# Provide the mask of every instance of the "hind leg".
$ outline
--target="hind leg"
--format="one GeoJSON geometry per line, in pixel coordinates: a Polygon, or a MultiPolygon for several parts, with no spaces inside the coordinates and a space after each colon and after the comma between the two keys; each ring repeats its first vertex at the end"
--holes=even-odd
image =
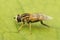
{"type": "Polygon", "coordinates": [[[42,25],[49,27],[48,25],[43,23],[43,21],[40,21],[42,25]]]}

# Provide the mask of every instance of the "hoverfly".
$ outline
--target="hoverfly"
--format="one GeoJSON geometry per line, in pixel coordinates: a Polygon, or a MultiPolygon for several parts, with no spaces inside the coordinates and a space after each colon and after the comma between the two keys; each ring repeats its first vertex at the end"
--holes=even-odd
{"type": "Polygon", "coordinates": [[[22,24],[20,28],[17,30],[20,31],[20,30],[26,22],[28,24],[30,28],[29,28],[31,32],[31,23],[39,22],[43,25],[49,27],[49,25],[43,23],[44,20],[49,20],[53,18],[51,17],[43,14],[37,13],[33,14],[27,13],[26,13],[19,15],[19,13],[16,17],[16,19],[18,23],[21,22],[22,22],[22,24]]]}

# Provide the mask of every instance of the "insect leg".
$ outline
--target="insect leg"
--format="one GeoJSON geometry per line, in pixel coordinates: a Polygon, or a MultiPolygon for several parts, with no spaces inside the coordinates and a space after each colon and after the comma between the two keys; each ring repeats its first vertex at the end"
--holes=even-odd
{"type": "Polygon", "coordinates": [[[28,23],[29,28],[30,32],[30,34],[32,34],[31,29],[31,23],[28,23]]]}
{"type": "Polygon", "coordinates": [[[48,25],[43,23],[43,21],[40,21],[42,25],[49,27],[48,25]]]}
{"type": "Polygon", "coordinates": [[[22,21],[20,28],[19,26],[18,33],[20,31],[23,26],[23,22],[22,21]]]}

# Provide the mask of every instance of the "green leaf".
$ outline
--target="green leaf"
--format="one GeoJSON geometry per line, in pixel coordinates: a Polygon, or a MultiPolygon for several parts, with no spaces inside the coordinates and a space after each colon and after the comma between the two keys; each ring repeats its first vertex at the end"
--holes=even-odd
{"type": "Polygon", "coordinates": [[[0,40],[60,40],[60,0],[0,0],[0,40]],[[36,23],[32,23],[32,34],[30,34],[30,32],[29,27],[26,23],[18,34],[18,29],[21,25],[21,24],[16,22],[16,21],[12,18],[18,14],[27,13],[40,13],[41,11],[42,13],[53,17],[53,20],[45,21],[46,22],[43,22],[47,24],[51,26],[48,28],[47,27],[42,25],[38,22],[36,23]]]}

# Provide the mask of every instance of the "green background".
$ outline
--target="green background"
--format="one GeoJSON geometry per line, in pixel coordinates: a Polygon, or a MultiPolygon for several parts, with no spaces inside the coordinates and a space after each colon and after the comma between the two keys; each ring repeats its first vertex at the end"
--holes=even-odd
{"type": "Polygon", "coordinates": [[[60,0],[0,0],[0,40],[60,40],[60,0]],[[25,12],[26,14],[26,12],[29,13],[38,13],[42,12],[42,13],[53,17],[53,20],[49,20],[44,22],[45,23],[51,26],[49,27],[51,28],[45,28],[47,27],[42,25],[38,22],[36,23],[32,23],[32,35],[30,34],[29,27],[26,25],[23,27],[19,33],[17,33],[18,29],[19,26],[20,28],[20,24],[16,23],[14,19],[12,18],[18,14],[21,14],[25,12]]]}

